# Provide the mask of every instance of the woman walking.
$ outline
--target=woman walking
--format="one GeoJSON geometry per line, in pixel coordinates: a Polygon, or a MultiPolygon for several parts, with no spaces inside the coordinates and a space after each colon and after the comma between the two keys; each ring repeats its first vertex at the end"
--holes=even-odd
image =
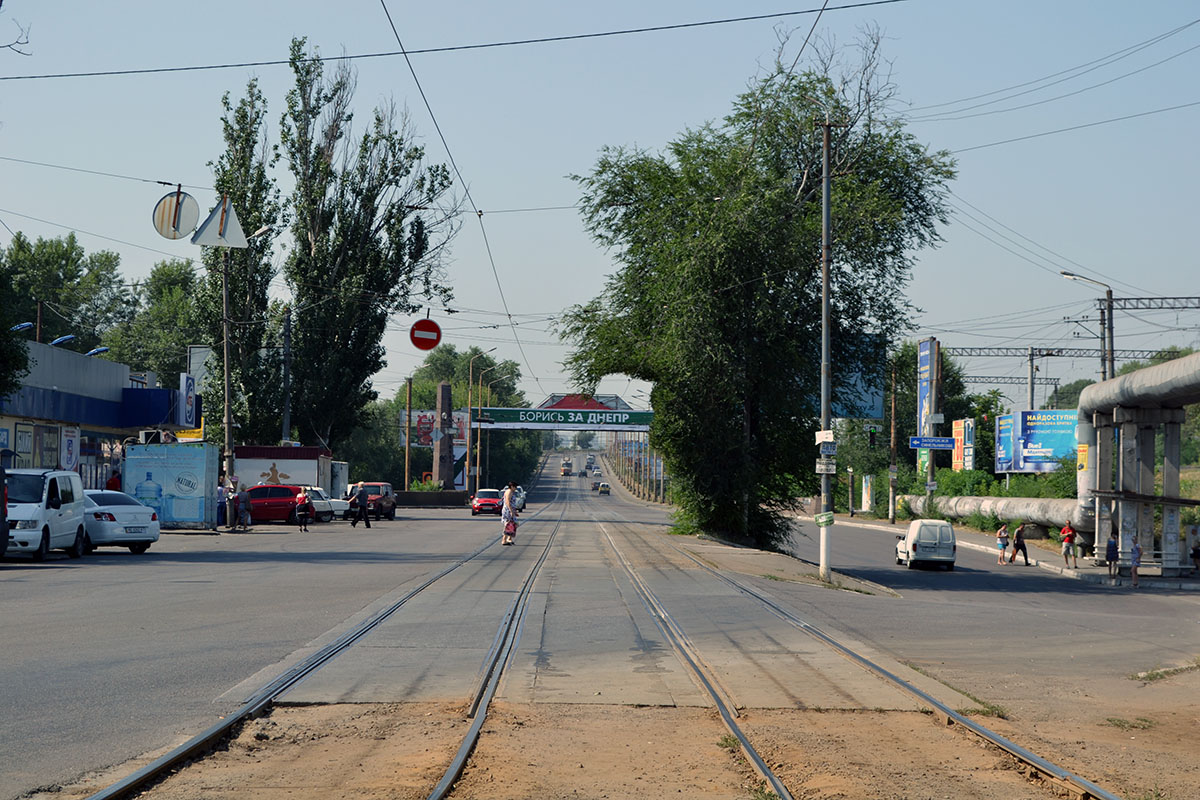
{"type": "Polygon", "coordinates": [[[1023,523],[1018,525],[1014,532],[1013,541],[1013,551],[1009,559],[1010,563],[1015,563],[1015,559],[1019,550],[1022,555],[1026,566],[1030,565],[1024,534],[1025,525],[1023,523]]]}
{"type": "Polygon", "coordinates": [[[996,533],[998,553],[998,564],[1002,565],[1007,563],[1007,549],[1009,545],[1009,533],[1007,523],[1003,523],[996,533]]]}
{"type": "Polygon", "coordinates": [[[501,511],[502,531],[502,545],[513,545],[516,529],[516,512],[513,505],[513,498],[517,483],[510,481],[504,493],[501,511]]]}

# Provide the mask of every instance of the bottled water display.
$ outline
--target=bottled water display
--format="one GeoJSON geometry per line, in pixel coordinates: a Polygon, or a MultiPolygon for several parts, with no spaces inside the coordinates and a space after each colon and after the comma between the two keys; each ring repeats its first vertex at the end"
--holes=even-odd
{"type": "Polygon", "coordinates": [[[162,505],[163,491],[162,486],[153,480],[151,472],[147,472],[145,480],[137,484],[134,491],[134,497],[143,504],[153,509],[162,517],[162,505]]]}

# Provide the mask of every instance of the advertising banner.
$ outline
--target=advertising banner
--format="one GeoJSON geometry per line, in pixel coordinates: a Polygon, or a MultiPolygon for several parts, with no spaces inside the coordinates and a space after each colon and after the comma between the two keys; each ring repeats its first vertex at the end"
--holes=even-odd
{"type": "Polygon", "coordinates": [[[930,433],[925,426],[930,409],[932,389],[933,339],[927,339],[918,343],[918,354],[917,375],[918,379],[917,394],[918,405],[917,424],[917,435],[926,435],[930,433]]]}
{"type": "Polygon", "coordinates": [[[1024,411],[1020,413],[1013,435],[1013,471],[1031,473],[1056,471],[1061,458],[1076,453],[1076,437],[1075,428],[1079,412],[1074,410],[1045,410],[1041,411],[1024,411]]]}
{"type": "Polygon", "coordinates": [[[996,417],[995,438],[995,459],[994,473],[1005,473],[1014,471],[1013,447],[1013,415],[1002,415],[996,417]]]}
{"type": "Polygon", "coordinates": [[[79,465],[80,428],[64,426],[60,430],[60,445],[59,450],[60,464],[63,470],[76,471],[79,465]]]}
{"type": "Polygon", "coordinates": [[[482,429],[587,430],[647,431],[653,418],[653,412],[618,409],[577,409],[484,408],[482,418],[492,420],[482,423],[482,429]]]}
{"type": "Polygon", "coordinates": [[[182,372],[179,376],[179,393],[176,424],[183,428],[190,429],[198,428],[199,424],[196,418],[196,386],[195,379],[189,374],[182,372]]]}
{"type": "Polygon", "coordinates": [[[216,487],[218,471],[219,447],[206,443],[171,443],[130,446],[126,449],[122,488],[141,502],[157,511],[162,528],[216,528],[216,487]]]}
{"type": "Polygon", "coordinates": [[[953,421],[953,436],[955,443],[952,459],[952,467],[954,471],[974,470],[975,424],[975,419],[968,418],[953,421]]]}
{"type": "MultiPolygon", "coordinates": [[[[437,411],[431,410],[425,410],[419,411],[413,410],[410,419],[412,440],[411,445],[422,447],[432,447],[434,440],[434,431],[439,428],[437,411]]],[[[466,446],[467,411],[453,411],[453,422],[451,432],[455,445],[466,446]]],[[[403,429],[400,434],[401,441],[404,435],[403,429]]]]}

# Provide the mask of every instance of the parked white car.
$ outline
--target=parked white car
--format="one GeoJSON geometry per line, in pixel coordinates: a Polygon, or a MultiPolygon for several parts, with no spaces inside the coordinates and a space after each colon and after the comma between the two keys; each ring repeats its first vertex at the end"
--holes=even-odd
{"type": "Polygon", "coordinates": [[[309,498],[312,509],[312,514],[315,521],[326,523],[332,521],[336,515],[330,496],[320,487],[306,486],[304,489],[309,498]]]}
{"type": "Polygon", "coordinates": [[[524,510],[526,503],[526,491],[519,485],[514,492],[513,499],[514,508],[518,511],[524,510]]]}
{"type": "Polygon", "coordinates": [[[953,571],[956,557],[956,538],[951,522],[934,519],[919,519],[911,521],[907,533],[897,534],[896,553],[896,564],[906,564],[911,570],[921,563],[938,564],[953,571]]]}
{"type": "Polygon", "coordinates": [[[43,560],[51,549],[64,549],[71,558],[79,558],[87,550],[87,536],[84,525],[84,493],[80,476],[74,472],[59,470],[31,469],[14,469],[7,472],[8,505],[8,553],[28,553],[37,561],[43,560]]]}
{"type": "Polygon", "coordinates": [[[155,511],[124,492],[109,490],[85,490],[84,522],[87,534],[89,550],[104,546],[125,547],[135,554],[144,553],[160,537],[160,522],[155,511]]]}

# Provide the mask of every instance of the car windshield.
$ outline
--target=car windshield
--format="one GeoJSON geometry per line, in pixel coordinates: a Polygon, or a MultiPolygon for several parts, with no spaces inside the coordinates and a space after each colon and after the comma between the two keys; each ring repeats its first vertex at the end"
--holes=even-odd
{"type": "Polygon", "coordinates": [[[42,499],[45,480],[42,475],[15,474],[9,473],[7,477],[8,497],[8,503],[40,503],[42,499]]]}
{"type": "Polygon", "coordinates": [[[85,495],[85,502],[89,507],[94,506],[138,506],[142,504],[134,498],[122,492],[110,491],[102,491],[100,492],[90,492],[85,495]]]}
{"type": "Polygon", "coordinates": [[[310,496],[319,499],[327,499],[327,497],[322,489],[315,487],[307,487],[307,491],[310,496]]]}
{"type": "Polygon", "coordinates": [[[499,499],[500,495],[499,490],[491,489],[483,489],[478,491],[477,498],[482,499],[499,499]]]}

